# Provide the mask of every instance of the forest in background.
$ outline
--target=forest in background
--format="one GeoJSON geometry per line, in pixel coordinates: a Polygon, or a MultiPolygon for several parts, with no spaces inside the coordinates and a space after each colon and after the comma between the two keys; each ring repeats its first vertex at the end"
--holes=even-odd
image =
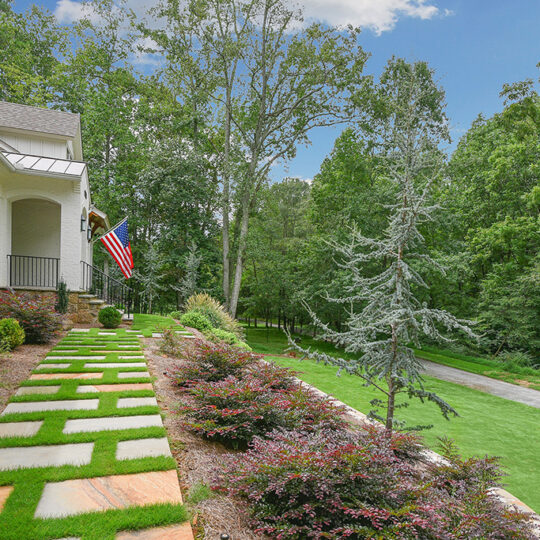
{"type": "MultiPolygon", "coordinates": [[[[378,83],[362,73],[368,54],[361,49],[361,33],[317,27],[287,33],[278,31],[294,24],[296,15],[276,0],[272,20],[258,20],[237,30],[230,2],[203,2],[207,10],[182,12],[175,1],[161,2],[153,15],[164,24],[147,27],[126,10],[108,1],[90,3],[91,14],[73,27],[59,26],[54,17],[34,6],[26,14],[17,13],[9,2],[0,0],[0,100],[50,107],[81,113],[83,144],[95,205],[108,213],[112,224],[128,215],[136,270],[131,286],[139,291],[139,308],[166,311],[182,306],[188,283],[221,299],[242,317],[257,318],[294,327],[310,321],[301,303],[303,299],[336,330],[347,320],[347,308],[327,301],[326,296],[339,296],[346,278],[330,245],[334,241],[345,241],[353,224],[369,237],[378,238],[385,228],[394,187],[382,171],[370,126],[380,111],[374,110],[371,89],[378,83]],[[291,159],[298,145],[307,143],[312,127],[339,123],[344,128],[311,184],[291,177],[271,184],[268,173],[274,159],[291,159]],[[163,60],[140,72],[140,55],[158,56],[163,60]],[[261,77],[261,64],[268,68],[268,77],[261,77]],[[224,34],[203,31],[218,26],[224,34]],[[261,41],[261,28],[269,31],[261,41]]],[[[478,117],[451,155],[445,156],[445,170],[430,191],[431,202],[440,206],[434,221],[421,226],[428,254],[445,268],[447,272],[421,271],[429,289],[423,292],[427,305],[447,309],[456,316],[477,320],[480,343],[462,343],[494,356],[504,351],[523,351],[534,365],[540,353],[540,99],[536,80],[506,84],[501,93],[501,112],[489,118],[478,117]]],[[[105,256],[97,247],[96,264],[105,256]]]]}

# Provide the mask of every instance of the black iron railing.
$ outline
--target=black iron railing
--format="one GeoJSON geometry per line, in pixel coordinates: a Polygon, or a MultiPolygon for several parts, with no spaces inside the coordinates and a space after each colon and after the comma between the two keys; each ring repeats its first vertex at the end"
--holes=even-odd
{"type": "Polygon", "coordinates": [[[82,282],[81,289],[87,292],[124,311],[129,316],[132,307],[133,297],[133,290],[129,287],[95,267],[81,260],[82,276],[82,282]]]}
{"type": "Polygon", "coordinates": [[[8,263],[8,270],[9,274],[8,279],[9,285],[14,287],[57,288],[59,275],[59,258],[16,255],[7,255],[8,263]]]}

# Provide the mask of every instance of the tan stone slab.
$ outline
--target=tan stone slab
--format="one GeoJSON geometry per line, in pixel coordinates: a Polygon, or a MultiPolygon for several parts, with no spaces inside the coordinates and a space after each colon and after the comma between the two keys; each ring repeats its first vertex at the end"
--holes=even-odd
{"type": "Polygon", "coordinates": [[[44,421],[24,421],[22,422],[16,422],[0,423],[0,438],[13,437],[32,437],[38,432],[42,425],[44,421]]]}
{"type": "Polygon", "coordinates": [[[22,395],[46,394],[52,394],[57,393],[61,386],[24,386],[19,388],[15,395],[19,396],[22,395]]]}
{"type": "Polygon", "coordinates": [[[167,438],[148,438],[144,439],[137,439],[117,442],[116,460],[125,460],[152,457],[159,457],[161,456],[170,457],[171,455],[169,444],[167,438]]]}
{"type": "Polygon", "coordinates": [[[42,363],[35,368],[36,370],[53,369],[65,369],[70,367],[72,365],[69,363],[42,363]]]}
{"type": "Polygon", "coordinates": [[[107,356],[101,355],[76,355],[78,356],[72,355],[74,356],[48,356],[47,355],[46,360],[105,360],[107,356]]]}
{"type": "Polygon", "coordinates": [[[122,379],[127,378],[138,378],[136,377],[143,378],[149,378],[150,374],[148,372],[144,372],[140,371],[142,372],[119,372],[118,374],[118,378],[122,379]]]}
{"type": "Polygon", "coordinates": [[[87,385],[82,385],[77,388],[77,393],[86,393],[107,392],[128,391],[149,390],[153,390],[152,383],[120,383],[118,384],[87,385]]]}
{"type": "Polygon", "coordinates": [[[101,379],[103,376],[103,372],[99,372],[97,373],[64,373],[42,374],[32,374],[28,380],[41,380],[64,379],[101,379]]]}
{"type": "Polygon", "coordinates": [[[28,468],[70,465],[78,466],[90,464],[94,443],[77,443],[75,444],[49,445],[39,446],[0,448],[0,470],[14,470],[22,468],[28,468]]]}
{"type": "Polygon", "coordinates": [[[191,526],[189,522],[183,523],[183,524],[136,531],[123,531],[118,533],[115,540],[193,540],[193,534],[191,526]]]}
{"type": "Polygon", "coordinates": [[[25,402],[9,403],[0,416],[15,413],[25,413],[60,410],[97,410],[99,405],[99,399],[79,399],[75,400],[42,401],[32,402],[25,402]]]}
{"type": "Polygon", "coordinates": [[[116,369],[125,367],[136,368],[143,368],[147,365],[143,362],[102,362],[100,363],[86,363],[84,367],[87,368],[111,368],[116,369]]]}
{"type": "Polygon", "coordinates": [[[5,504],[8,498],[12,492],[14,488],[13,486],[0,486],[0,512],[2,511],[5,504]]]}
{"type": "Polygon", "coordinates": [[[57,518],[84,513],[164,503],[178,504],[182,502],[176,470],[100,477],[85,479],[76,479],[46,484],[35,513],[35,518],[57,518]]]}
{"type": "Polygon", "coordinates": [[[127,398],[119,398],[117,404],[117,408],[126,408],[148,406],[153,406],[157,407],[157,401],[155,397],[131,397],[127,398]]]}
{"type": "Polygon", "coordinates": [[[116,417],[110,417],[88,418],[67,420],[63,430],[64,434],[84,432],[90,432],[109,431],[129,429],[137,429],[149,427],[162,427],[163,425],[161,417],[158,413],[153,415],[139,415],[116,417]]]}

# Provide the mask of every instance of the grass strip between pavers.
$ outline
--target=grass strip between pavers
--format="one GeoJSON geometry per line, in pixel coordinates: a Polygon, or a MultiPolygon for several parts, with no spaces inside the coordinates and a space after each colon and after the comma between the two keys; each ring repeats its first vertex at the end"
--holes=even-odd
{"type": "MultiPolygon", "coordinates": [[[[113,540],[118,530],[142,529],[184,522],[189,517],[183,505],[161,504],[77,515],[58,519],[34,519],[34,513],[46,483],[74,479],[169,470],[175,469],[175,460],[171,457],[151,457],[117,461],[115,455],[118,441],[148,438],[160,438],[168,436],[164,427],[154,427],[68,434],[62,433],[66,420],[80,418],[118,417],[161,414],[159,407],[149,406],[117,409],[117,400],[122,397],[152,397],[156,394],[150,390],[127,390],[115,392],[76,393],[80,385],[121,384],[136,382],[150,383],[152,378],[134,377],[119,379],[118,372],[147,372],[147,368],[99,368],[84,369],[84,364],[90,360],[82,359],[63,362],[50,360],[51,363],[70,363],[66,369],[39,369],[32,373],[40,373],[103,372],[103,378],[90,380],[60,379],[26,381],[23,386],[61,386],[55,394],[31,394],[12,397],[9,403],[99,399],[97,410],[61,410],[6,414],[0,417],[0,423],[39,420],[44,422],[35,436],[0,438],[0,448],[94,442],[94,448],[89,465],[34,468],[0,471],[0,485],[13,485],[14,489],[0,514],[0,540],[44,540],[75,536],[85,540],[113,540]]],[[[98,335],[98,328],[86,333],[71,333],[50,352],[47,356],[61,356],[61,347],[78,348],[69,343],[75,341],[90,346],[104,346],[103,354],[84,352],[83,356],[106,356],[108,361],[129,363],[129,359],[117,359],[120,353],[129,357],[130,353],[116,347],[127,339],[137,354],[143,356],[139,340],[121,330],[109,336],[98,335]]],[[[79,356],[79,352],[65,356],[79,356]]],[[[48,363],[46,356],[41,365],[48,363]]],[[[136,359],[143,363],[145,359],[136,359]]]]}

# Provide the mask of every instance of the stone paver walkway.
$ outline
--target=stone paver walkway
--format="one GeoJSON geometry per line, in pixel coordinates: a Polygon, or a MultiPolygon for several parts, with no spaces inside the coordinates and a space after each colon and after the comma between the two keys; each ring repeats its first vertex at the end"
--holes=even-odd
{"type": "Polygon", "coordinates": [[[121,330],[115,332],[92,329],[75,329],[68,334],[36,368],[28,380],[17,392],[0,416],[0,539],[21,540],[51,539],[96,540],[106,537],[118,540],[193,540],[191,528],[185,517],[177,474],[137,332],[121,330]],[[10,529],[17,523],[18,530],[10,529]]]}

